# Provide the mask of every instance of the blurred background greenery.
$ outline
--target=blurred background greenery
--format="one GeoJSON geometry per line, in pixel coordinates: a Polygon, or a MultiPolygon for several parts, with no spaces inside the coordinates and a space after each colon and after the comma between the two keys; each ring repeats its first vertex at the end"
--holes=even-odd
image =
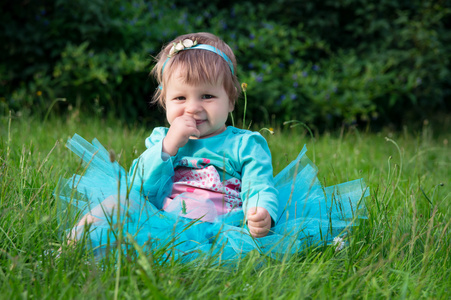
{"type": "MultiPolygon", "coordinates": [[[[371,124],[374,128],[390,125],[397,126],[418,120],[430,119],[451,113],[450,55],[451,51],[451,0],[328,0],[320,1],[274,0],[269,3],[253,0],[231,1],[209,0],[186,1],[178,0],[131,1],[119,0],[35,0],[31,1],[2,1],[0,5],[1,26],[0,33],[0,109],[3,114],[45,114],[51,109],[52,114],[63,116],[75,111],[104,116],[119,117],[125,121],[159,125],[165,119],[161,109],[148,104],[157,85],[148,74],[162,45],[177,36],[188,32],[207,31],[218,35],[234,49],[239,65],[238,74],[240,81],[248,83],[248,107],[246,118],[256,124],[267,124],[295,119],[320,129],[327,129],[346,124],[371,124]],[[54,103],[63,97],[66,101],[54,103]]],[[[238,118],[243,112],[243,104],[235,108],[238,118]]]]}

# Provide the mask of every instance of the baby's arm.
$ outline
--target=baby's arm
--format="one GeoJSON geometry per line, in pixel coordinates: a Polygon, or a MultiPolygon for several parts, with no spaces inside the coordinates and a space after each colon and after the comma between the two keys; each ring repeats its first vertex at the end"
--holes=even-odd
{"type": "Polygon", "coordinates": [[[142,153],[139,158],[134,160],[129,172],[133,186],[133,190],[141,192],[144,196],[148,197],[149,201],[158,208],[161,208],[163,199],[170,193],[172,186],[172,177],[174,174],[174,169],[172,159],[164,155],[163,148],[163,141],[167,134],[168,129],[159,127],[153,130],[151,135],[147,138],[145,142],[147,150],[142,153]]]}
{"type": "Polygon", "coordinates": [[[266,141],[259,133],[253,133],[245,135],[240,144],[240,160],[242,164],[241,175],[242,173],[242,185],[241,194],[250,232],[255,237],[261,237],[266,236],[270,229],[273,221],[277,219],[278,205],[278,191],[275,189],[273,179],[273,172],[270,152],[266,141]]]}
{"type": "Polygon", "coordinates": [[[263,237],[267,235],[271,227],[271,216],[265,208],[261,207],[253,207],[248,210],[247,215],[248,223],[248,227],[250,232],[253,237],[258,238],[263,237]]]}

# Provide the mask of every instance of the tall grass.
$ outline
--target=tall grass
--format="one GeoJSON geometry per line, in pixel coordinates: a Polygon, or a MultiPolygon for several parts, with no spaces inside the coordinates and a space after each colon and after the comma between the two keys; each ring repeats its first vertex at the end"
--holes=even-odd
{"type": "Polygon", "coordinates": [[[449,124],[434,131],[426,123],[419,132],[413,132],[406,128],[403,132],[393,133],[387,130],[376,134],[362,132],[357,128],[347,128],[312,138],[302,126],[291,128],[285,127],[275,128],[275,135],[263,132],[272,150],[275,172],[279,171],[298,154],[303,144],[307,144],[309,158],[314,157],[319,170],[319,177],[323,184],[328,185],[363,177],[371,189],[371,196],[366,201],[369,218],[356,229],[349,244],[344,250],[337,252],[334,247],[321,247],[307,251],[284,261],[275,261],[253,252],[233,266],[218,266],[205,261],[196,261],[182,264],[176,261],[162,261],[163,253],[156,251],[151,257],[142,255],[133,260],[127,255],[122,256],[120,266],[113,256],[99,264],[80,246],[64,247],[58,258],[57,251],[63,241],[57,219],[57,203],[52,193],[60,177],[68,177],[78,169],[79,159],[63,146],[67,138],[76,132],[89,140],[96,137],[109,149],[113,149],[118,155],[119,162],[127,169],[131,163],[144,149],[144,138],[149,135],[150,129],[124,124],[117,121],[80,118],[74,115],[63,120],[50,118],[44,123],[32,118],[1,116],[0,165],[0,298],[8,299],[21,298],[91,298],[108,299],[116,296],[123,298],[311,298],[447,298],[451,291],[450,190],[451,166],[449,124]]]}

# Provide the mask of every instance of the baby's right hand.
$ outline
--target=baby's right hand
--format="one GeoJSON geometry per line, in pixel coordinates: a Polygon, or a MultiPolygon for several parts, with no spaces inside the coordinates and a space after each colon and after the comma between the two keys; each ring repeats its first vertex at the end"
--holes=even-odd
{"type": "Polygon", "coordinates": [[[200,133],[196,126],[196,122],[194,118],[186,115],[182,115],[174,119],[170,126],[169,130],[166,136],[163,141],[163,152],[164,152],[172,156],[176,155],[179,149],[185,145],[191,136],[199,137],[200,133]]]}

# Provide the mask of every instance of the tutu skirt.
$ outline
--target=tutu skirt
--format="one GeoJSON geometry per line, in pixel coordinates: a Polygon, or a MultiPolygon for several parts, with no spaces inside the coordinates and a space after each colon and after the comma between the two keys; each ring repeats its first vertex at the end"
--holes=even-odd
{"type": "Polygon", "coordinates": [[[244,211],[236,211],[217,217],[214,222],[205,222],[186,218],[158,209],[136,189],[131,188],[133,179],[117,162],[111,162],[109,152],[95,139],[90,143],[75,134],[67,143],[67,147],[83,160],[84,166],[80,175],[74,175],[68,179],[61,179],[55,191],[59,206],[58,213],[60,225],[67,230],[63,232],[72,239],[79,240],[86,238],[88,247],[99,259],[118,247],[116,241],[121,240],[121,247],[141,253],[163,250],[165,254],[184,261],[190,261],[203,255],[212,255],[219,260],[235,260],[254,250],[274,258],[280,258],[303,251],[306,247],[331,243],[335,237],[345,233],[361,219],[367,217],[363,199],[369,195],[369,191],[362,179],[352,181],[324,188],[317,178],[317,167],[304,155],[307,151],[305,146],[296,158],[275,177],[275,185],[279,192],[279,207],[277,219],[269,234],[262,238],[253,238],[246,227],[244,211]],[[79,225],[79,220],[88,213],[91,219],[89,226],[79,225]]]}

